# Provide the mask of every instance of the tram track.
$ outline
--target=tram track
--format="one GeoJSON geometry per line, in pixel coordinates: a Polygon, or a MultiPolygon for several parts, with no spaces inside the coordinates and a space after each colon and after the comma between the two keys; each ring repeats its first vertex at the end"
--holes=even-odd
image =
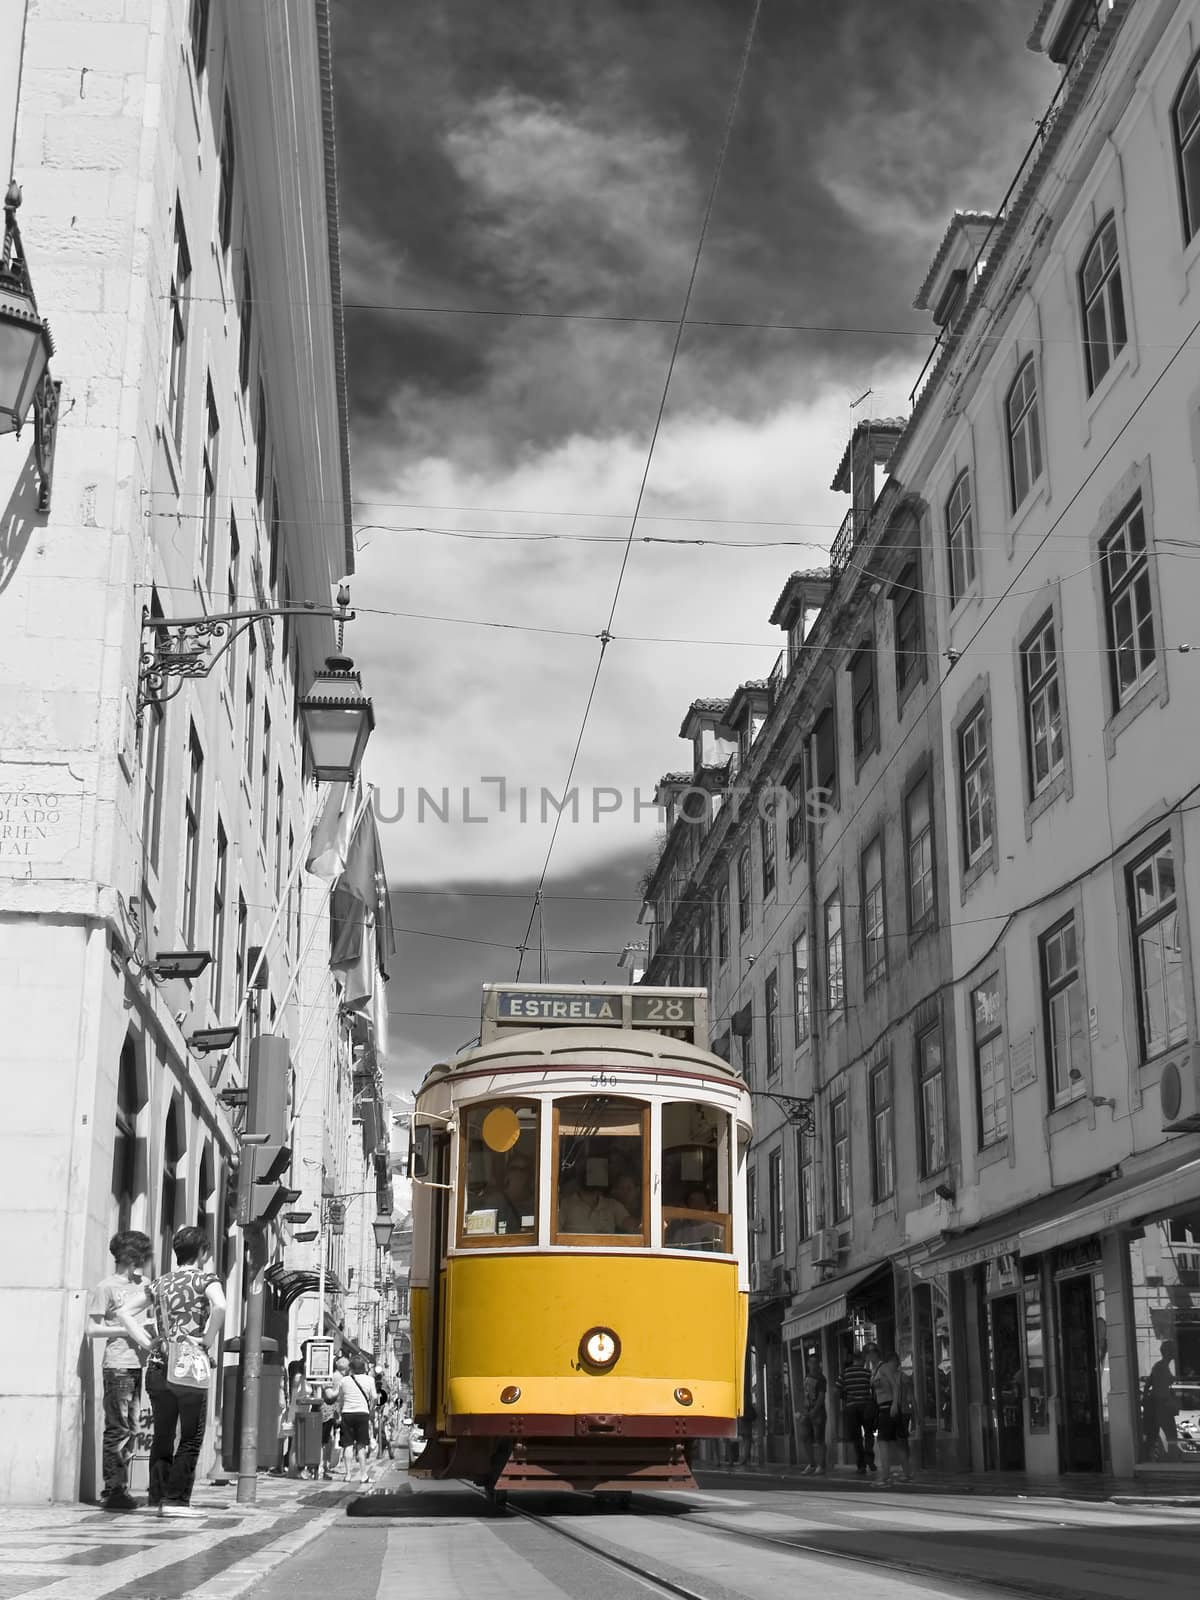
{"type": "MultiPolygon", "coordinates": [[[[925,1581],[960,1596],[1009,1594],[1029,1600],[1096,1600],[1091,1588],[1057,1585],[1040,1576],[1036,1581],[1003,1576],[981,1575],[976,1571],[911,1560],[889,1549],[886,1554],[838,1550],[801,1535],[775,1534],[738,1528],[712,1514],[688,1511],[687,1524],[760,1550],[772,1549],[843,1568],[883,1571],[893,1577],[925,1581]]],[[[592,1557],[640,1581],[646,1588],[677,1600],[715,1600],[714,1594],[648,1565],[644,1559],[624,1554],[607,1543],[594,1541],[576,1529],[564,1527],[559,1517],[542,1514],[510,1499],[495,1515],[522,1520],[588,1553],[592,1557]]],[[[650,1496],[636,1496],[626,1515],[651,1517],[663,1510],[662,1502],[650,1496]]]]}

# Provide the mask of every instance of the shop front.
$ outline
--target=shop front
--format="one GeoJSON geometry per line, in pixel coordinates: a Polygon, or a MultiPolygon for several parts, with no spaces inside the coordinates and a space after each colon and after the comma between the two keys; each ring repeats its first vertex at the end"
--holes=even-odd
{"type": "Polygon", "coordinates": [[[1060,1471],[1112,1471],[1118,1475],[1200,1473],[1200,1157],[1192,1140],[1188,1150],[1157,1151],[1157,1159],[1104,1184],[1061,1217],[1023,1232],[1021,1251],[1037,1258],[1053,1297],[1054,1353],[1061,1399],[1057,1417],[1060,1471]]]}
{"type": "MultiPolygon", "coordinates": [[[[816,1357],[829,1385],[827,1403],[829,1459],[833,1464],[852,1462],[853,1454],[836,1391],[836,1378],[854,1355],[861,1355],[867,1346],[875,1343],[883,1351],[898,1349],[895,1283],[890,1262],[880,1262],[831,1279],[796,1296],[782,1324],[782,1339],[786,1352],[791,1395],[803,1395],[803,1380],[810,1357],[816,1357]]],[[[804,1459],[804,1449],[798,1448],[799,1459],[804,1459]]]]}
{"type": "MultiPolygon", "coordinates": [[[[1095,1283],[1087,1289],[1068,1285],[1062,1302],[1072,1314],[1078,1363],[1053,1370],[1049,1331],[1056,1319],[1045,1264],[1021,1253],[1022,1231],[1058,1215],[1096,1190],[1091,1180],[1019,1206],[950,1236],[913,1265],[913,1343],[918,1376],[935,1409],[939,1425],[932,1441],[938,1464],[982,1472],[1026,1472],[1044,1477],[1057,1474],[1062,1443],[1056,1432],[1057,1398],[1092,1382],[1096,1397],[1088,1408],[1079,1397],[1074,1437],[1079,1471],[1086,1454],[1084,1417],[1094,1431],[1097,1427],[1098,1388],[1096,1363],[1085,1358],[1083,1341],[1102,1342],[1095,1327],[1095,1283]],[[1092,1293],[1090,1325],[1080,1311],[1087,1293],[1092,1293]]],[[[1088,1275],[1083,1258],[1063,1265],[1063,1280],[1088,1275]]]]}
{"type": "Polygon", "coordinates": [[[916,1263],[895,1263],[896,1326],[896,1350],[902,1357],[912,1355],[915,1414],[910,1449],[917,1465],[951,1472],[960,1469],[951,1309],[949,1276],[935,1270],[923,1276],[916,1263]]]}

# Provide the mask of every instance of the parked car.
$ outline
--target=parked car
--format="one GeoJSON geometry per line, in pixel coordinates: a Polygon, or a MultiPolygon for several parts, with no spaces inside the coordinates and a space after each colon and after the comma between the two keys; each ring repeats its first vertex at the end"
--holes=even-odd
{"type": "Polygon", "coordinates": [[[1172,1385],[1172,1393],[1177,1406],[1175,1420],[1180,1454],[1190,1458],[1200,1457],[1200,1384],[1193,1382],[1178,1382],[1172,1385]]]}

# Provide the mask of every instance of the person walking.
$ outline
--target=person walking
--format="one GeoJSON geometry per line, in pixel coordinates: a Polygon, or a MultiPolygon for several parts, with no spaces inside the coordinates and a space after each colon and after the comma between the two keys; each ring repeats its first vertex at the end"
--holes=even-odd
{"type": "Polygon", "coordinates": [[[874,1427],[876,1414],[871,1374],[862,1355],[853,1351],[835,1383],[842,1403],[847,1430],[855,1452],[857,1474],[862,1477],[875,1470],[874,1427]]]}
{"type": "Polygon", "coordinates": [[[914,1377],[914,1364],[911,1352],[906,1352],[902,1358],[897,1357],[897,1380],[900,1404],[895,1443],[900,1471],[905,1481],[911,1481],[914,1475],[912,1441],[916,1435],[916,1399],[914,1377]]]}
{"type": "Polygon", "coordinates": [[[867,1356],[876,1411],[877,1446],[880,1477],[876,1486],[884,1486],[889,1478],[904,1477],[897,1442],[901,1413],[900,1398],[899,1359],[892,1351],[884,1358],[876,1347],[868,1347],[867,1356]]]}
{"type": "Polygon", "coordinates": [[[176,1231],[172,1243],[177,1268],[158,1279],[153,1289],[158,1321],[158,1339],[146,1369],[146,1385],[155,1424],[150,1459],[150,1504],[164,1517],[200,1516],[190,1506],[197,1460],[205,1432],[213,1356],[224,1321],[225,1299],[221,1283],[212,1266],[212,1248],[205,1231],[189,1225],[176,1231]]]}
{"type": "Polygon", "coordinates": [[[822,1370],[819,1356],[814,1352],[808,1356],[805,1375],[801,1385],[797,1415],[799,1439],[808,1456],[808,1462],[801,1470],[803,1474],[825,1475],[826,1471],[827,1381],[822,1370]]]}
{"type": "Polygon", "coordinates": [[[105,1511],[120,1512],[135,1510],[139,1503],[129,1494],[129,1465],[135,1449],[142,1384],[142,1365],[153,1346],[150,1331],[151,1293],[145,1278],[153,1255],[150,1237],[135,1229],[116,1232],[109,1244],[115,1270],[94,1288],[89,1313],[88,1337],[105,1340],[102,1368],[103,1397],[102,1492],[100,1503],[105,1511]]]}
{"type": "Polygon", "coordinates": [[[360,1483],[366,1485],[370,1480],[368,1464],[375,1402],[374,1385],[367,1380],[365,1362],[357,1357],[351,1362],[343,1356],[337,1361],[339,1398],[340,1432],[344,1476],[349,1480],[351,1476],[351,1460],[360,1483]]]}

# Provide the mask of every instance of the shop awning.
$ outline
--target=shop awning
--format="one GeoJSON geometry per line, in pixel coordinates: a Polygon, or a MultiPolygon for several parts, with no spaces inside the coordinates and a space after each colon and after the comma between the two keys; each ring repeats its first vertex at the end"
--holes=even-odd
{"type": "Polygon", "coordinates": [[[889,1264],[884,1261],[828,1281],[795,1298],[782,1327],[781,1336],[785,1343],[844,1319],[848,1314],[848,1298],[876,1276],[890,1270],[889,1264]]]}
{"type": "MultiPolygon", "coordinates": [[[[266,1268],[264,1276],[275,1292],[281,1309],[287,1309],[306,1293],[316,1293],[319,1288],[319,1275],[317,1271],[305,1269],[285,1269],[281,1265],[266,1268]]],[[[345,1293],[335,1273],[326,1272],[325,1295],[345,1293]]]]}
{"type": "Polygon", "coordinates": [[[1122,1176],[1094,1190],[1085,1202],[1056,1217],[1021,1231],[1019,1248],[1024,1255],[1034,1255],[1150,1216],[1200,1204],[1200,1156],[1183,1159],[1177,1153],[1141,1171],[1122,1176]]]}
{"type": "Polygon", "coordinates": [[[1022,1232],[1058,1217],[1085,1197],[1095,1192],[1099,1180],[1093,1178],[1069,1185],[1021,1205],[1007,1210],[948,1237],[922,1260],[914,1261],[912,1270],[919,1278],[961,1270],[1001,1255],[1023,1251],[1022,1232]]]}

